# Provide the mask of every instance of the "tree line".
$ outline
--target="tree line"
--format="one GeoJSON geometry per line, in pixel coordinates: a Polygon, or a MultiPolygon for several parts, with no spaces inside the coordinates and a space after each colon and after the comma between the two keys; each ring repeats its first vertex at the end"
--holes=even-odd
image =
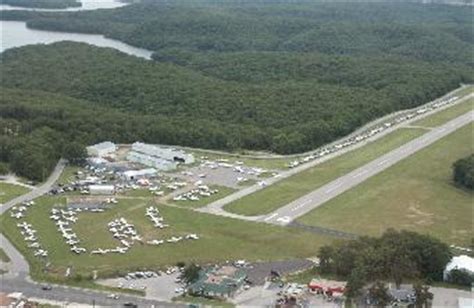
{"type": "Polygon", "coordinates": [[[380,238],[368,237],[363,237],[353,241],[341,242],[331,245],[321,247],[318,256],[320,260],[320,273],[336,275],[347,280],[347,297],[356,298],[361,295],[364,288],[372,283],[393,281],[398,289],[403,282],[412,281],[418,281],[428,283],[442,280],[444,270],[452,255],[448,246],[440,241],[429,236],[407,231],[396,231],[390,228],[380,238]]]}
{"type": "Polygon", "coordinates": [[[453,164],[453,179],[455,183],[470,190],[474,190],[474,154],[471,154],[470,156],[460,159],[453,164]]]}

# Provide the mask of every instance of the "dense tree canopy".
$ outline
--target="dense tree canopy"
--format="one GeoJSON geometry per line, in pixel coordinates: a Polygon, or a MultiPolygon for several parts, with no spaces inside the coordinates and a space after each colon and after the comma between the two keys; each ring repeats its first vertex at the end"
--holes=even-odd
{"type": "Polygon", "coordinates": [[[413,232],[388,230],[379,238],[372,238],[364,237],[354,241],[344,242],[322,247],[319,254],[321,272],[326,273],[331,273],[347,278],[350,291],[350,296],[355,297],[360,289],[369,283],[379,280],[392,280],[399,286],[406,279],[442,280],[443,270],[452,257],[448,246],[438,240],[426,235],[421,235],[413,232]]]}
{"type": "Polygon", "coordinates": [[[469,189],[474,190],[474,153],[469,156],[461,159],[457,161],[453,164],[453,176],[455,183],[469,189]]]}
{"type": "MultiPolygon", "coordinates": [[[[135,4],[116,9],[65,13],[5,11],[0,18],[12,20],[25,20],[31,28],[104,34],[136,46],[154,50],[153,61],[146,61],[111,50],[75,43],[58,43],[46,46],[30,46],[6,51],[1,55],[0,82],[5,88],[26,90],[25,97],[16,96],[3,104],[9,108],[19,105],[28,110],[36,107],[27,96],[37,90],[59,94],[62,112],[79,109],[75,134],[84,142],[99,141],[99,136],[118,142],[131,142],[137,139],[153,142],[232,150],[241,149],[268,150],[284,154],[310,150],[349,133],[369,121],[396,110],[417,106],[456,88],[461,83],[472,82],[473,61],[470,54],[474,41],[471,30],[471,17],[468,11],[461,7],[399,3],[325,3],[254,1],[145,1],[141,4],[135,4]],[[91,111],[97,108],[103,110],[97,121],[92,121],[97,134],[83,130],[91,111]],[[73,106],[71,97],[80,100],[80,108],[73,106]]],[[[64,134],[59,128],[62,118],[32,115],[29,122],[22,121],[16,111],[3,118],[30,126],[42,121],[35,129],[45,126],[64,134]]],[[[49,108],[59,108],[57,103],[41,102],[49,108]]],[[[25,137],[33,132],[22,129],[25,137]]],[[[63,148],[55,156],[65,153],[63,148]]]]}

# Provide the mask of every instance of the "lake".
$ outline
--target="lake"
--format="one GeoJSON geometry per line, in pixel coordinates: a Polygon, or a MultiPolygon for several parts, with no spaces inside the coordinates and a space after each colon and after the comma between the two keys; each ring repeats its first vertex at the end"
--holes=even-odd
{"type": "MultiPolygon", "coordinates": [[[[81,42],[100,47],[108,47],[113,48],[122,52],[142,58],[151,59],[152,52],[148,50],[135,47],[116,40],[106,38],[102,35],[87,34],[45,31],[26,28],[26,22],[12,21],[0,21],[0,52],[11,48],[34,44],[48,44],[61,41],[68,41],[81,42]]],[[[93,1],[89,0],[82,0],[83,6],[80,8],[75,8],[63,10],[55,10],[58,11],[87,10],[110,8],[114,8],[126,5],[126,4],[112,0],[93,1]]],[[[0,5],[0,10],[5,9],[19,9],[24,10],[24,8],[15,8],[10,6],[0,5]]]]}

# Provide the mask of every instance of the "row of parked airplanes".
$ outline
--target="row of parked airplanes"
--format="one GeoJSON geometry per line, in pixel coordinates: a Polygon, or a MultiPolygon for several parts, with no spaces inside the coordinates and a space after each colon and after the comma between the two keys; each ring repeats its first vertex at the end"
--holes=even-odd
{"type": "Polygon", "coordinates": [[[72,209],[66,210],[62,209],[52,208],[50,217],[55,223],[59,232],[69,246],[71,251],[77,254],[85,253],[87,250],[83,247],[77,246],[80,241],[76,233],[72,229],[72,225],[78,221],[77,212],[83,210],[79,209],[71,210],[72,209]]]}
{"type": "Polygon", "coordinates": [[[25,217],[27,209],[32,206],[35,205],[35,201],[25,201],[19,206],[15,206],[11,208],[10,215],[13,218],[20,219],[25,217]]]}
{"type": "Polygon", "coordinates": [[[21,222],[23,223],[18,223],[16,226],[20,228],[20,232],[24,238],[25,241],[30,242],[27,246],[30,248],[35,249],[34,254],[34,256],[39,257],[47,257],[49,252],[45,249],[43,249],[38,241],[37,234],[36,236],[37,231],[32,226],[32,225],[26,222],[21,222]]]}
{"type": "MultiPolygon", "coordinates": [[[[174,201],[199,201],[201,196],[202,197],[209,197],[214,194],[218,193],[220,191],[217,189],[210,189],[208,186],[204,185],[198,185],[197,188],[187,192],[179,195],[173,198],[174,201]]],[[[201,183],[196,183],[199,184],[203,184],[201,183]]]]}
{"type": "Polygon", "coordinates": [[[335,152],[341,149],[362,141],[375,135],[383,131],[396,124],[398,124],[413,118],[420,115],[424,114],[429,111],[439,108],[452,103],[459,98],[455,96],[450,98],[423,106],[415,110],[405,114],[397,117],[391,121],[382,124],[356,136],[349,137],[342,142],[317,151],[312,154],[307,156],[300,160],[296,160],[291,162],[287,165],[289,168],[293,168],[310,161],[324,156],[331,153],[335,152]]]}

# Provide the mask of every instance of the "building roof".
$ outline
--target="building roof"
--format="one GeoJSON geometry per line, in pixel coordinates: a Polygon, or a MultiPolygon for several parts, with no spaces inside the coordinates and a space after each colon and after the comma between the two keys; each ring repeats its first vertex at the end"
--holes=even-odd
{"type": "Polygon", "coordinates": [[[89,189],[96,190],[113,190],[115,189],[114,185],[89,185],[89,189]]]}
{"type": "Polygon", "coordinates": [[[459,255],[461,256],[456,256],[452,258],[450,262],[446,265],[445,271],[448,272],[454,269],[465,270],[474,273],[474,258],[470,257],[466,255],[459,255]]]}
{"type": "Polygon", "coordinates": [[[204,293],[225,294],[229,294],[236,290],[243,284],[246,277],[246,273],[242,270],[231,266],[224,266],[222,267],[211,267],[200,271],[199,278],[196,282],[189,286],[190,290],[195,293],[204,293]]]}
{"type": "Polygon", "coordinates": [[[112,147],[115,148],[115,144],[109,141],[105,141],[88,147],[89,148],[93,148],[99,150],[104,150],[108,149],[112,147]]]}
{"type": "Polygon", "coordinates": [[[145,168],[147,169],[133,170],[128,170],[123,172],[124,175],[128,177],[131,177],[145,175],[149,175],[157,173],[157,170],[153,168],[145,168]]]}

